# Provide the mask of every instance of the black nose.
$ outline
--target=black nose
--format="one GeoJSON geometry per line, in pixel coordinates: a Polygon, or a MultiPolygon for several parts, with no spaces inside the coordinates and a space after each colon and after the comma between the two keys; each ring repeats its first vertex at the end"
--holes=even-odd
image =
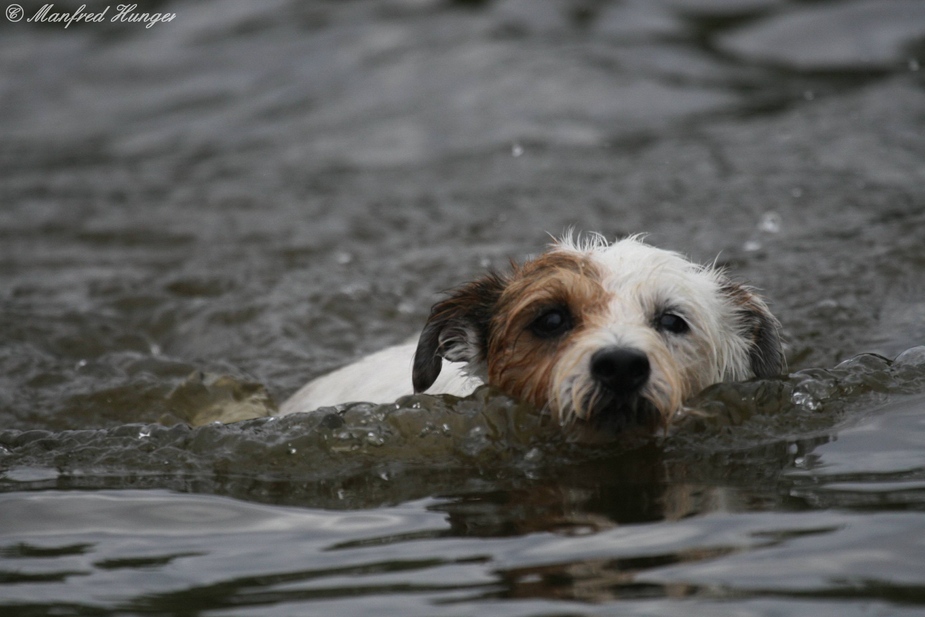
{"type": "Polygon", "coordinates": [[[592,356],[590,369],[593,376],[605,387],[618,394],[630,394],[636,391],[644,385],[650,376],[650,365],[646,354],[638,350],[630,348],[608,348],[597,352],[592,356]]]}

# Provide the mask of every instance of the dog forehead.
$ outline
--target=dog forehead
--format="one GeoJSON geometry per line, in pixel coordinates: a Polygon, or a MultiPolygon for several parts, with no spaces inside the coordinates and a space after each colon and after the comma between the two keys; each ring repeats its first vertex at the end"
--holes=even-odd
{"type": "Polygon", "coordinates": [[[673,287],[679,285],[692,288],[691,292],[704,291],[711,291],[715,284],[715,278],[709,270],[690,261],[678,253],[651,246],[633,238],[627,238],[606,246],[589,247],[584,249],[588,259],[601,271],[604,285],[612,290],[631,286],[640,292],[646,287],[673,287]]]}
{"type": "Polygon", "coordinates": [[[694,263],[677,253],[648,245],[633,237],[610,244],[603,241],[590,242],[583,245],[569,244],[562,248],[567,251],[581,253],[599,274],[601,286],[608,297],[611,318],[620,321],[628,319],[651,320],[653,311],[671,308],[693,315],[723,312],[718,275],[711,269],[694,263]]]}

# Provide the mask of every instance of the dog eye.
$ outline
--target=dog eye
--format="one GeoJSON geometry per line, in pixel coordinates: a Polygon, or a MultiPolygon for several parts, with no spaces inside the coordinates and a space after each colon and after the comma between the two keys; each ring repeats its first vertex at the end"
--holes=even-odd
{"type": "Polygon", "coordinates": [[[689,324],[681,317],[673,313],[665,312],[660,315],[656,320],[656,328],[660,331],[675,334],[684,334],[690,330],[689,324]]]}
{"type": "Polygon", "coordinates": [[[572,328],[572,321],[571,316],[567,309],[556,307],[543,311],[529,326],[530,331],[539,338],[553,338],[565,333],[572,328]]]}

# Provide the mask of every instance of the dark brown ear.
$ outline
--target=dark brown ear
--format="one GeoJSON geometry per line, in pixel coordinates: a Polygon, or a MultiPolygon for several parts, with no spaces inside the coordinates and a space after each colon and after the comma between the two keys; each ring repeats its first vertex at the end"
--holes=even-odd
{"type": "Polygon", "coordinates": [[[461,287],[454,291],[444,300],[434,305],[427,322],[420,336],[414,357],[412,378],[415,393],[426,391],[435,381],[440,374],[443,360],[472,363],[485,362],[491,321],[495,306],[506,284],[506,280],[493,272],[484,277],[461,287]]]}
{"type": "Polygon", "coordinates": [[[735,307],[739,322],[738,326],[741,334],[751,342],[750,353],[750,367],[755,377],[764,378],[779,376],[785,369],[785,361],[780,334],[781,324],[771,313],[765,302],[749,287],[733,282],[726,282],[721,289],[729,295],[735,307]]]}

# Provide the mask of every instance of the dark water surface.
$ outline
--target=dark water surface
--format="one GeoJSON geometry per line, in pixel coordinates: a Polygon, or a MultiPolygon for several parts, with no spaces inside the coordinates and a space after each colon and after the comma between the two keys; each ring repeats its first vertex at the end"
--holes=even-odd
{"type": "MultiPolygon", "coordinates": [[[[64,24],[27,22],[42,3],[23,3],[25,20],[0,16],[0,609],[3,615],[914,615],[925,610],[925,74],[925,3],[917,0],[797,1],[769,0],[580,0],[190,1],[142,3],[136,11],[177,13],[166,24],[114,23],[64,24]],[[386,406],[359,404],[286,418],[259,417],[313,376],[417,333],[440,290],[535,251],[568,226],[614,236],[646,230],[655,244],[723,265],[764,290],[785,327],[790,374],[779,379],[710,387],[696,403],[705,412],[643,442],[584,444],[572,442],[531,409],[483,388],[467,400],[416,395],[386,406]]],[[[54,3],[54,11],[74,11],[81,2],[54,3]]]]}

